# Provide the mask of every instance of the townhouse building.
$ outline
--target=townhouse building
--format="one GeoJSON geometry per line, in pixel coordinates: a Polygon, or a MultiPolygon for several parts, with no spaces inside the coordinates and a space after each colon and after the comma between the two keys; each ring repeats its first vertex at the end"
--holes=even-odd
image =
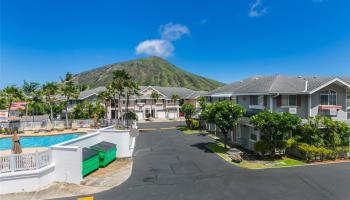
{"type": "MultiPolygon", "coordinates": [[[[301,117],[304,121],[309,117],[318,115],[327,116],[335,120],[340,120],[349,123],[350,113],[350,77],[321,77],[315,76],[311,77],[275,75],[273,76],[254,76],[222,87],[205,94],[207,103],[225,100],[230,100],[244,107],[247,111],[246,116],[241,119],[237,127],[235,127],[230,136],[231,141],[236,144],[240,145],[247,149],[254,150],[254,143],[260,139],[260,133],[249,121],[249,117],[262,111],[267,110],[273,112],[287,112],[301,117]]],[[[209,129],[216,129],[212,124],[209,129]]]]}
{"type": "MultiPolygon", "coordinates": [[[[191,103],[198,107],[197,98],[205,93],[204,91],[196,91],[189,89],[181,87],[171,87],[149,86],[140,86],[139,96],[129,96],[128,110],[136,113],[139,120],[143,120],[148,116],[158,119],[175,119],[181,117],[180,106],[184,103],[191,103]],[[159,93],[159,97],[156,101],[150,97],[153,92],[159,93]],[[173,95],[178,95],[180,98],[176,100],[171,99],[173,95]]],[[[99,87],[92,89],[81,92],[78,99],[72,100],[69,107],[73,108],[75,104],[84,100],[91,101],[96,101],[99,93],[107,89],[104,87],[99,87]]],[[[120,115],[118,105],[119,105],[117,101],[115,106],[114,101],[108,101],[107,104],[107,113],[108,119],[114,119],[120,115]]],[[[126,97],[122,97],[120,104],[122,112],[126,113],[125,112],[127,109],[127,101],[126,97]]]]}

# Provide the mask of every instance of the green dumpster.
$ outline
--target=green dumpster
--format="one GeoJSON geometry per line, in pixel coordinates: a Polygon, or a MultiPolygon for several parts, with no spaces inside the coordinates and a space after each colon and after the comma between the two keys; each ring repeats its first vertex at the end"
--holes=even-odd
{"type": "Polygon", "coordinates": [[[97,151],[87,148],[83,148],[82,152],[83,154],[83,160],[82,171],[82,175],[85,176],[90,173],[98,169],[99,169],[99,154],[97,151]]]}
{"type": "Polygon", "coordinates": [[[104,141],[90,147],[90,149],[91,149],[95,150],[99,152],[100,160],[100,167],[104,167],[106,166],[114,160],[116,159],[116,153],[117,149],[116,148],[116,144],[115,144],[108,142],[106,142],[104,141]]]}

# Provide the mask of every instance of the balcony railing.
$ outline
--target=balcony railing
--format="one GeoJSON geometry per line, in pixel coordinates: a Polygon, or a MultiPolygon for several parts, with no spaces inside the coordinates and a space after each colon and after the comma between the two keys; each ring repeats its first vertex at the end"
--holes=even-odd
{"type": "Polygon", "coordinates": [[[42,168],[51,164],[52,160],[51,153],[50,149],[45,151],[23,154],[18,154],[4,155],[0,156],[0,174],[3,173],[22,171],[34,170],[42,168]]]}

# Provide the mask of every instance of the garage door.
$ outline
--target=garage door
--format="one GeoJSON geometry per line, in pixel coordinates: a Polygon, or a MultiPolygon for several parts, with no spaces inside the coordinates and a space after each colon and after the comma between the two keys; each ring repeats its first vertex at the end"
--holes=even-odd
{"type": "Polygon", "coordinates": [[[165,119],[166,118],[165,111],[158,111],[157,114],[157,118],[161,119],[165,119]]]}

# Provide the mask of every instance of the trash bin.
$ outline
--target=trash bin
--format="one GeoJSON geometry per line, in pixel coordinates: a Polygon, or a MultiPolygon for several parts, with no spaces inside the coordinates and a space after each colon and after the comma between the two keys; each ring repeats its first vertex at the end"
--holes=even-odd
{"type": "Polygon", "coordinates": [[[100,160],[99,154],[97,151],[87,148],[83,148],[83,152],[82,150],[83,156],[82,173],[83,176],[85,176],[90,173],[98,169],[99,169],[99,158],[100,160]]]}
{"type": "Polygon", "coordinates": [[[100,160],[100,167],[104,167],[106,166],[114,160],[116,159],[116,150],[117,152],[116,144],[115,144],[108,142],[107,142],[104,141],[97,144],[90,147],[90,148],[99,152],[100,160]]]}

